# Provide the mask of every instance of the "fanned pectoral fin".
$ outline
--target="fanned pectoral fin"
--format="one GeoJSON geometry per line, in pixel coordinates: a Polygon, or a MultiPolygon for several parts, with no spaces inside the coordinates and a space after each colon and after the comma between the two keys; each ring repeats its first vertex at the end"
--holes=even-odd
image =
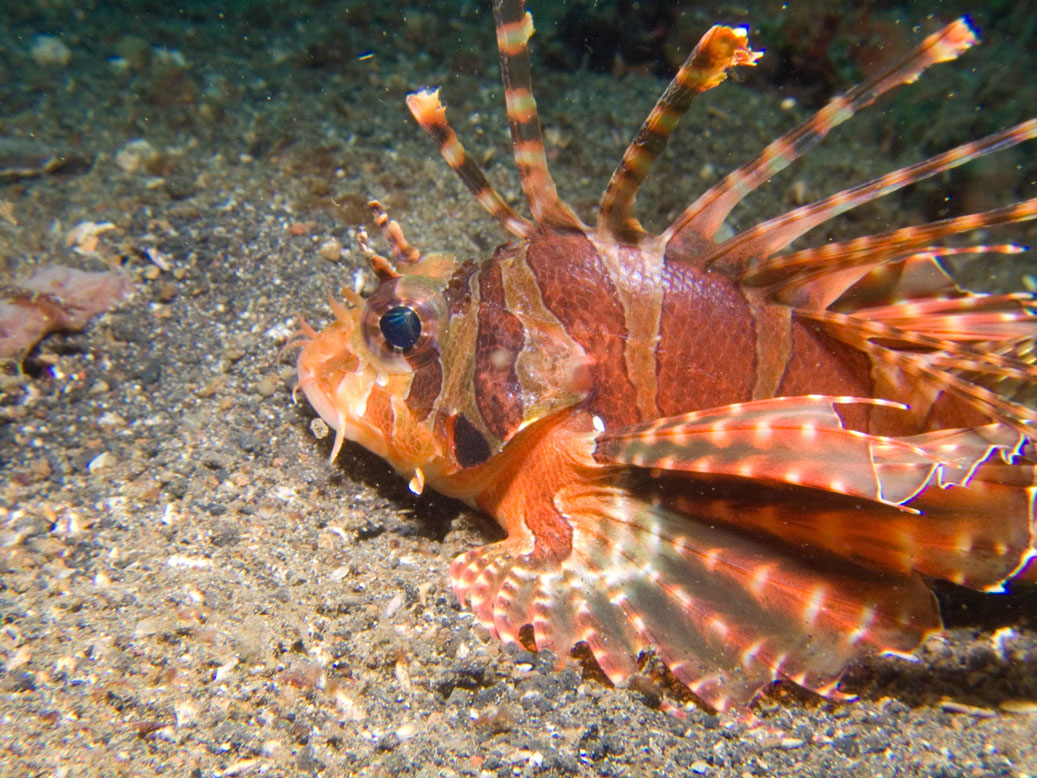
{"type": "Polygon", "coordinates": [[[536,645],[564,656],[577,643],[585,643],[612,682],[621,683],[638,671],[641,654],[648,648],[702,701],[719,710],[749,702],[763,686],[784,678],[832,699],[842,697],[836,686],[848,663],[875,653],[911,653],[941,623],[924,575],[992,590],[1017,573],[1033,554],[1034,462],[1022,456],[1023,437],[1003,425],[934,432],[907,438],[888,438],[845,429],[834,407],[850,398],[802,397],[753,402],[597,432],[595,458],[614,482],[581,479],[553,493],[552,509],[571,533],[563,554],[538,553],[535,537],[517,535],[459,558],[452,569],[455,589],[482,623],[507,642],[518,642],[521,628],[531,624],[536,645]]]}
{"type": "Polygon", "coordinates": [[[611,597],[676,676],[704,701],[719,710],[749,701],[762,686],[783,677],[825,696],[841,698],[835,686],[848,663],[864,655],[883,652],[910,653],[939,623],[934,600],[922,582],[914,576],[879,575],[860,568],[792,555],[781,545],[647,503],[616,489],[594,489],[570,496],[567,501],[580,542],[574,543],[589,566],[604,568],[611,597]]]}
{"type": "Polygon", "coordinates": [[[668,472],[738,477],[764,483],[789,484],[892,505],[905,505],[930,486],[967,485],[975,469],[998,452],[1008,462],[1018,457],[1025,438],[1007,425],[993,424],[975,428],[949,429],[915,436],[893,437],[870,434],[846,428],[835,409],[840,404],[868,404],[903,409],[896,403],[852,397],[803,396],[778,398],[730,405],[603,431],[598,437],[594,456],[600,462],[668,472]]]}
{"type": "Polygon", "coordinates": [[[1034,494],[1037,489],[1034,460],[1023,456],[1024,436],[1004,424],[943,430],[907,437],[876,436],[843,428],[834,406],[848,398],[798,397],[746,403],[605,431],[599,436],[596,456],[604,462],[632,466],[657,475],[658,484],[653,490],[670,508],[821,554],[830,554],[877,571],[900,575],[916,573],[980,589],[995,590],[1012,577],[1034,552],[1034,494]],[[680,476],[734,476],[726,492],[702,488],[680,476]]]}
{"type": "Polygon", "coordinates": [[[475,549],[457,558],[450,569],[454,588],[461,602],[469,603],[477,620],[506,644],[520,644],[520,630],[527,625],[533,628],[534,640],[538,650],[551,650],[562,660],[577,643],[585,643],[608,678],[618,684],[637,671],[637,658],[646,645],[609,602],[609,590],[596,579],[602,571],[575,562],[575,556],[567,560],[544,559],[523,550],[517,539],[510,539],[475,549]]]}
{"type": "Polygon", "coordinates": [[[668,507],[685,515],[707,517],[715,523],[779,543],[811,558],[842,559],[882,574],[903,575],[919,574],[982,590],[996,591],[1016,575],[1033,553],[1034,464],[1005,464],[994,461],[975,468],[967,486],[929,487],[907,504],[908,508],[811,491],[752,484],[707,482],[693,483],[678,475],[643,481],[647,492],[654,494],[668,507]]]}
{"type": "Polygon", "coordinates": [[[558,495],[555,502],[573,526],[572,551],[566,559],[545,561],[520,552],[517,542],[507,541],[473,551],[456,561],[453,573],[459,596],[470,601],[478,619],[506,640],[515,641],[521,624],[532,624],[538,648],[550,647],[563,656],[574,643],[585,642],[608,677],[619,684],[637,671],[639,654],[649,647],[695,695],[718,711],[749,702],[761,688],[784,677],[828,697],[844,698],[835,686],[848,663],[861,656],[883,652],[910,653],[939,623],[933,598],[921,581],[912,575],[883,576],[852,565],[835,566],[785,554],[773,543],[652,505],[616,488],[574,487],[558,495]]]}
{"type": "Polygon", "coordinates": [[[599,435],[594,456],[601,462],[668,471],[739,477],[758,481],[796,485],[893,504],[905,501],[923,488],[943,461],[938,455],[903,439],[874,436],[844,427],[835,406],[854,403],[900,407],[883,401],[849,397],[803,396],[770,399],[729,405],[604,431],[599,435]],[[879,471],[884,466],[889,477],[884,481],[879,471]]]}

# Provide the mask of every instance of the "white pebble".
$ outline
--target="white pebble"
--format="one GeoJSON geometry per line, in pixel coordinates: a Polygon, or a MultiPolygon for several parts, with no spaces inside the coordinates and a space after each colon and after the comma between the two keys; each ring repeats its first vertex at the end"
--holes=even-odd
{"type": "Polygon", "coordinates": [[[42,67],[64,67],[68,65],[71,54],[70,50],[59,38],[48,35],[37,35],[34,40],[33,46],[30,53],[36,64],[42,67]]]}

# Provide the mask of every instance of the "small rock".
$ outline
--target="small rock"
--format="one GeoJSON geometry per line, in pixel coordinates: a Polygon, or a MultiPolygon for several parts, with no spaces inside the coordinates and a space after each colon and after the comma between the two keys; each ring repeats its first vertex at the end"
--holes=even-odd
{"type": "Polygon", "coordinates": [[[311,773],[320,772],[324,771],[327,765],[318,758],[316,749],[312,746],[306,746],[300,753],[296,761],[296,765],[300,770],[311,773]]]}
{"type": "Polygon", "coordinates": [[[995,718],[996,712],[989,708],[974,706],[961,703],[951,700],[944,700],[940,707],[944,712],[968,715],[978,718],[995,718]]]}
{"type": "Polygon", "coordinates": [[[1006,700],[1001,702],[999,706],[1002,711],[1018,715],[1033,715],[1037,714],[1037,701],[1027,700],[1006,700]]]}
{"type": "Polygon", "coordinates": [[[141,638],[150,636],[159,633],[168,627],[164,619],[159,617],[143,617],[136,623],[133,634],[134,638],[141,638]]]}
{"type": "Polygon", "coordinates": [[[138,71],[143,70],[150,58],[150,47],[144,39],[133,35],[128,35],[121,38],[114,47],[115,52],[126,64],[131,70],[138,71]]]}
{"type": "Polygon", "coordinates": [[[211,537],[212,544],[218,547],[230,546],[239,542],[241,533],[240,528],[236,523],[224,520],[217,523],[213,530],[211,537]]]}
{"type": "Polygon", "coordinates": [[[112,467],[116,462],[116,457],[107,451],[105,451],[100,454],[89,461],[87,468],[91,474],[98,474],[112,467]]]}
{"type": "Polygon", "coordinates": [[[129,142],[115,154],[115,163],[123,170],[128,173],[133,173],[152,162],[159,154],[147,140],[138,138],[129,142]]]}
{"type": "Polygon", "coordinates": [[[462,708],[471,706],[474,696],[470,690],[459,687],[454,687],[445,701],[448,706],[462,708]]]}
{"type": "Polygon", "coordinates": [[[184,200],[193,196],[197,191],[196,177],[190,174],[184,173],[182,174],[171,174],[164,177],[163,187],[166,193],[174,200],[184,200]]]}
{"type": "Polygon", "coordinates": [[[192,700],[183,700],[174,704],[174,714],[177,728],[188,726],[194,723],[198,717],[198,709],[192,700]]]}
{"type": "Polygon", "coordinates": [[[36,64],[42,67],[65,67],[69,63],[71,54],[70,50],[59,38],[48,35],[37,35],[34,40],[33,46],[30,53],[36,64]]]}
{"type": "Polygon", "coordinates": [[[167,282],[163,282],[157,285],[155,295],[160,302],[167,303],[173,300],[178,295],[178,287],[175,283],[167,282]]]}
{"type": "Polygon", "coordinates": [[[37,687],[35,675],[27,671],[18,670],[7,673],[0,685],[3,691],[13,693],[22,693],[35,691],[37,687]]]}
{"type": "Polygon", "coordinates": [[[263,397],[268,397],[274,394],[279,389],[279,382],[277,377],[273,375],[268,375],[261,378],[256,384],[256,391],[263,397]]]}
{"type": "Polygon", "coordinates": [[[318,253],[324,258],[330,261],[339,261],[343,248],[342,243],[335,238],[331,238],[323,243],[318,249],[318,253]]]}
{"type": "Polygon", "coordinates": [[[317,440],[321,440],[328,436],[330,431],[328,425],[320,418],[318,417],[311,420],[310,427],[311,432],[317,440]]]}
{"type": "Polygon", "coordinates": [[[221,451],[210,449],[206,449],[198,452],[197,461],[205,467],[212,471],[224,470],[228,469],[233,463],[233,459],[227,454],[221,451]]]}
{"type": "Polygon", "coordinates": [[[246,350],[240,343],[236,343],[227,346],[224,351],[224,357],[231,362],[236,362],[246,355],[246,350]]]}
{"type": "Polygon", "coordinates": [[[236,439],[236,443],[240,449],[248,453],[257,454],[263,451],[264,445],[262,441],[255,435],[249,432],[242,432],[236,439]]]}

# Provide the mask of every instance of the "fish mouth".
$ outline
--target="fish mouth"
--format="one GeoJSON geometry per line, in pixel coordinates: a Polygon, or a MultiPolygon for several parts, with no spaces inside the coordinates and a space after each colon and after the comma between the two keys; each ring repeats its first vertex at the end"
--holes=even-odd
{"type": "Polygon", "coordinates": [[[336,433],[329,461],[335,461],[345,440],[351,440],[386,459],[388,453],[385,439],[380,429],[365,421],[362,414],[366,404],[367,392],[361,391],[362,377],[353,373],[343,377],[335,387],[329,387],[325,378],[318,375],[319,371],[308,363],[305,350],[300,355],[297,366],[298,380],[293,390],[293,400],[300,389],[312,408],[336,433]]]}
{"type": "Polygon", "coordinates": [[[345,420],[330,396],[322,389],[314,371],[304,364],[301,353],[297,368],[297,382],[292,392],[293,400],[297,402],[297,392],[301,390],[307,402],[324,422],[336,432],[336,436],[330,457],[332,461],[336,458],[341,448],[345,434],[345,420]]]}

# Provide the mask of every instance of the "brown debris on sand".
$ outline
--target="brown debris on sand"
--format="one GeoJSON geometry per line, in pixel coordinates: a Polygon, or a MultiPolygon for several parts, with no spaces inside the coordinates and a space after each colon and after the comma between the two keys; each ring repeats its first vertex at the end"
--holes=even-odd
{"type": "Polygon", "coordinates": [[[91,317],[109,309],[130,290],[131,285],[124,275],[116,271],[90,272],[64,266],[52,265],[40,269],[30,278],[20,282],[0,286],[0,359],[21,359],[47,334],[61,330],[81,330],[91,317]]]}

